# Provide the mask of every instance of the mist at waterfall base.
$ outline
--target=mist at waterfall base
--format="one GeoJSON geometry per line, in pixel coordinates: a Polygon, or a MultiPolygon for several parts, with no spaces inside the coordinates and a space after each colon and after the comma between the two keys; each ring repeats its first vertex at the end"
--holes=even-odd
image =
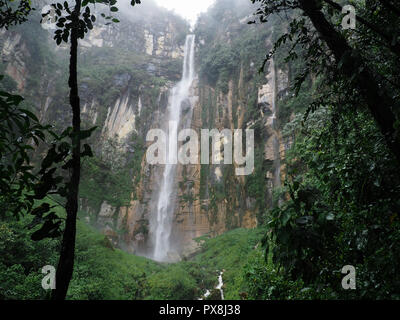
{"type": "MultiPolygon", "coordinates": [[[[154,206],[154,212],[151,212],[150,227],[150,238],[152,245],[152,253],[148,256],[156,261],[165,262],[172,261],[175,259],[170,255],[177,252],[171,243],[170,239],[173,221],[175,207],[174,186],[177,164],[167,164],[163,167],[163,172],[159,186],[159,190],[155,190],[156,197],[152,200],[156,202],[154,206]]],[[[195,76],[194,69],[194,59],[195,35],[187,35],[185,43],[182,78],[171,90],[165,123],[170,123],[171,120],[174,124],[168,133],[173,137],[177,135],[178,129],[181,125],[181,111],[182,103],[190,97],[190,89],[195,76]]],[[[174,156],[173,155],[177,153],[178,147],[176,139],[168,139],[167,160],[174,156]]],[[[172,161],[167,162],[172,163],[172,161]]]]}

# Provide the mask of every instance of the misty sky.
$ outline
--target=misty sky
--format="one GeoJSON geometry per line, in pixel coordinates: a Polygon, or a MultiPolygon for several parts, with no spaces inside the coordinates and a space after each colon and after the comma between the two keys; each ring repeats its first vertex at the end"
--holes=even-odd
{"type": "Polygon", "coordinates": [[[205,11],[215,0],[156,0],[157,4],[161,6],[165,7],[171,10],[189,20],[193,25],[198,14],[205,11]]]}

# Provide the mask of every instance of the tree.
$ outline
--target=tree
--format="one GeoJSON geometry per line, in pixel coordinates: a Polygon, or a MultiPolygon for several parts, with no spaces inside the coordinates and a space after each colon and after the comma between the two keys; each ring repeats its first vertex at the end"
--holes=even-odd
{"type": "MultiPolygon", "coordinates": [[[[55,39],[58,46],[63,41],[70,44],[69,81],[70,94],[69,98],[73,116],[72,121],[72,128],[70,135],[72,146],[72,155],[67,167],[70,169],[70,179],[66,186],[65,194],[66,196],[66,211],[67,215],[64,229],[59,262],[56,274],[56,288],[52,295],[52,299],[57,300],[65,299],[73,271],[75,247],[76,229],[76,222],[78,207],[78,202],[81,162],[81,140],[88,137],[94,128],[86,131],[81,131],[80,122],[80,102],[78,88],[77,70],[78,38],[83,39],[86,33],[93,28],[93,24],[96,20],[96,16],[91,13],[90,5],[100,4],[107,5],[110,11],[109,15],[101,14],[105,19],[116,23],[120,21],[113,17],[111,13],[118,11],[117,5],[117,0],[76,0],[74,8],[70,8],[68,2],[52,4],[56,15],[55,17],[58,29],[55,32],[55,39]]],[[[91,155],[90,147],[87,144],[83,153],[91,155]]],[[[132,0],[130,5],[140,4],[140,0],[132,0]]],[[[44,17],[50,14],[50,12],[43,14],[44,17]]]]}

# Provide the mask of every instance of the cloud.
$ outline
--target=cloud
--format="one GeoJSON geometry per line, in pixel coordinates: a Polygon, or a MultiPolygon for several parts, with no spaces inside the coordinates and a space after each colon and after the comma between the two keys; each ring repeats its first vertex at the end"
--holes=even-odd
{"type": "Polygon", "coordinates": [[[213,4],[216,0],[160,0],[156,0],[157,4],[170,10],[172,10],[176,13],[182,16],[190,21],[193,26],[199,13],[206,11],[209,6],[213,4]]]}

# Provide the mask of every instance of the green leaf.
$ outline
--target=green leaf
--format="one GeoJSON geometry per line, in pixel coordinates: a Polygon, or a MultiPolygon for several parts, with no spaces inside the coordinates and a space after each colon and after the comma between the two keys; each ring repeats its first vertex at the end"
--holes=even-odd
{"type": "Polygon", "coordinates": [[[84,156],[93,157],[93,153],[90,146],[88,144],[84,144],[84,151],[81,153],[81,157],[86,157],[84,156]]]}
{"type": "MultiPolygon", "coordinates": [[[[52,216],[47,220],[46,220],[42,227],[31,235],[31,239],[34,241],[38,241],[43,239],[46,238],[55,238],[61,235],[61,231],[60,229],[61,221],[56,221],[55,223],[53,216],[52,216]]],[[[53,215],[55,216],[54,212],[53,215]]]]}
{"type": "Polygon", "coordinates": [[[24,113],[30,118],[37,122],[39,122],[38,118],[30,111],[25,109],[20,109],[20,111],[22,111],[24,113]]]}
{"type": "Polygon", "coordinates": [[[41,205],[33,210],[32,210],[31,214],[40,217],[42,217],[44,213],[48,212],[50,209],[50,205],[47,203],[42,203],[41,205]]]}
{"type": "Polygon", "coordinates": [[[290,212],[288,211],[289,210],[285,211],[281,217],[281,222],[284,227],[290,219],[291,217],[291,216],[290,212]]]}
{"type": "Polygon", "coordinates": [[[136,5],[134,4],[139,4],[142,2],[139,0],[131,0],[131,5],[134,6],[136,5]]]}
{"type": "Polygon", "coordinates": [[[90,137],[93,131],[97,129],[97,126],[93,127],[87,130],[81,130],[79,136],[80,139],[82,140],[86,139],[90,137]]]}

